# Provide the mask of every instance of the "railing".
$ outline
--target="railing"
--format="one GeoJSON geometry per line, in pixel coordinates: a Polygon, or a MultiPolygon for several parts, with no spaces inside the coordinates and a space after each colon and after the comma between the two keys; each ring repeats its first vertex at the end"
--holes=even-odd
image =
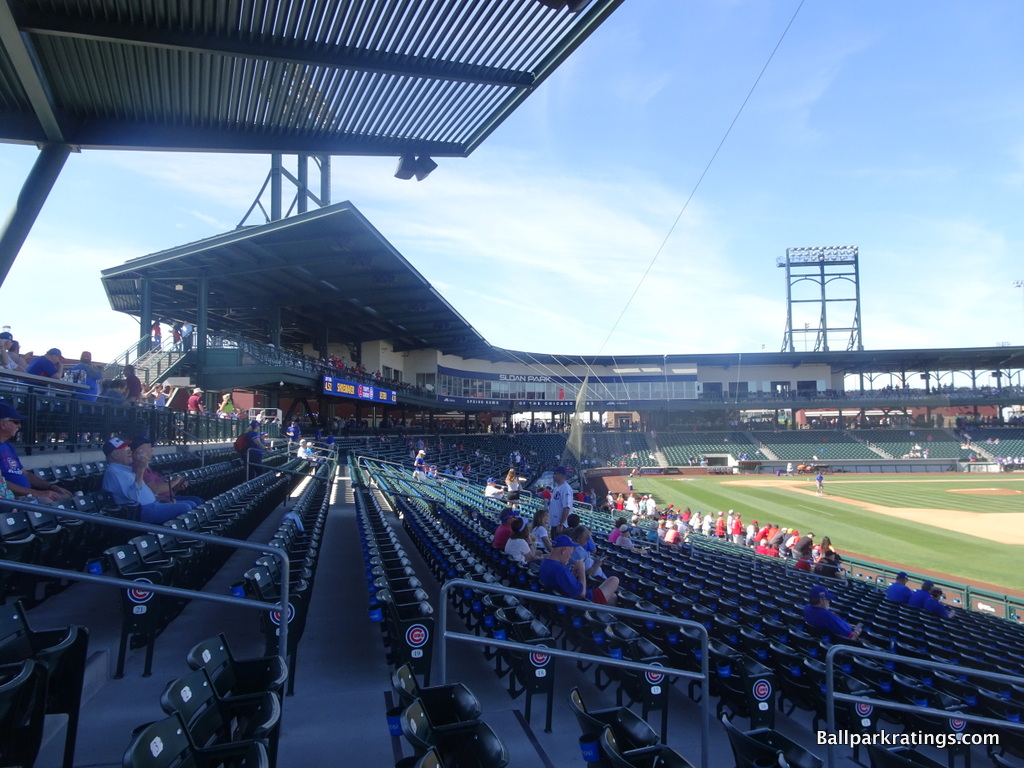
{"type": "MultiPolygon", "coordinates": [[[[646,622],[651,621],[679,627],[687,627],[699,630],[701,639],[701,672],[697,673],[665,666],[640,663],[599,655],[478,636],[474,634],[449,631],[447,622],[448,606],[447,594],[453,589],[471,589],[475,592],[485,592],[514,596],[524,601],[543,602],[556,605],[573,605],[574,601],[568,601],[564,598],[465,579],[453,579],[442,584],[438,626],[442,627],[440,660],[438,671],[442,685],[447,681],[447,640],[537,654],[539,648],[543,648],[543,655],[590,662],[658,675],[669,675],[699,681],[701,688],[701,768],[708,768],[710,727],[709,660],[707,629],[701,623],[661,614],[655,614],[604,605],[599,608],[615,615],[646,622]]],[[[588,604],[579,602],[580,608],[588,604]]]]}
{"type": "MultiPolygon", "coordinates": [[[[4,500],[4,506],[34,512],[45,511],[60,518],[75,519],[90,523],[184,539],[203,541],[211,544],[255,551],[262,555],[270,555],[281,561],[281,589],[279,603],[273,603],[208,593],[152,583],[146,583],[146,591],[187,599],[201,599],[268,612],[278,611],[280,616],[287,617],[290,591],[289,574],[290,564],[287,552],[278,548],[225,537],[109,517],[46,505],[32,504],[11,500],[4,500]]],[[[105,584],[121,588],[138,589],[140,584],[133,580],[7,560],[0,557],[0,568],[20,572],[73,580],[105,584]]],[[[279,624],[278,645],[279,654],[287,659],[288,622],[283,618],[279,624]]]]}
{"type": "MultiPolygon", "coordinates": [[[[841,701],[918,714],[932,715],[944,718],[954,717],[959,720],[1017,730],[1024,730],[1024,724],[954,711],[942,710],[839,692],[835,691],[835,677],[834,660],[837,655],[843,654],[873,658],[905,665],[945,671],[955,675],[965,675],[1006,682],[1019,686],[1024,678],[969,668],[949,663],[933,662],[857,646],[843,645],[832,645],[826,654],[825,661],[827,727],[830,734],[836,734],[835,701],[841,701]]],[[[836,763],[835,744],[830,742],[827,746],[827,768],[835,768],[836,763]]]]}
{"type": "Polygon", "coordinates": [[[144,433],[160,444],[179,444],[217,442],[231,442],[244,428],[245,421],[223,419],[136,404],[116,405],[82,399],[74,393],[63,389],[19,385],[13,382],[0,382],[0,400],[14,407],[26,417],[21,428],[19,445],[24,446],[26,453],[49,450],[78,450],[99,449],[106,440],[115,435],[128,437],[144,433]]]}

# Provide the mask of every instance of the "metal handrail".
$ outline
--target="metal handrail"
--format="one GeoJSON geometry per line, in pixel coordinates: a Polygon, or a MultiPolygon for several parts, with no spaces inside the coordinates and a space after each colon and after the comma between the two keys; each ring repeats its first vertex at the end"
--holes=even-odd
{"type": "MultiPolygon", "coordinates": [[[[210,594],[203,592],[156,584],[147,584],[146,591],[192,599],[196,598],[252,608],[267,612],[279,611],[281,618],[279,633],[279,654],[288,659],[288,635],[290,560],[284,550],[266,545],[255,544],[248,541],[110,517],[93,513],[87,513],[47,505],[31,504],[14,500],[4,500],[4,506],[34,512],[44,512],[55,516],[81,520],[86,522],[149,533],[166,535],[176,538],[202,541],[218,545],[256,551],[263,555],[269,554],[280,560],[281,570],[281,586],[279,602],[274,603],[210,594]]],[[[13,561],[0,558],[0,568],[74,580],[108,584],[120,587],[138,588],[138,581],[13,561]]]]}
{"type": "MultiPolygon", "coordinates": [[[[468,633],[449,631],[447,627],[448,604],[447,593],[454,589],[470,588],[475,591],[515,596],[525,601],[537,601],[557,605],[567,605],[567,600],[562,597],[464,579],[453,579],[442,584],[439,611],[439,624],[442,629],[440,662],[438,671],[442,685],[447,682],[447,640],[534,653],[542,647],[544,655],[598,663],[603,665],[684,678],[699,681],[701,688],[701,768],[708,768],[710,727],[710,717],[708,632],[704,624],[667,615],[647,613],[630,609],[601,605],[596,607],[619,616],[645,621],[653,621],[679,627],[689,627],[699,630],[701,639],[701,672],[697,673],[665,666],[647,664],[580,652],[483,637],[468,633]]],[[[581,602],[580,607],[589,604],[581,602]]]]}
{"type": "MultiPolygon", "coordinates": [[[[982,716],[899,703],[886,700],[854,695],[835,691],[834,658],[840,654],[873,658],[914,666],[951,672],[955,675],[967,675],[1018,684],[1023,680],[1019,677],[970,668],[943,662],[936,662],[913,658],[869,648],[849,645],[832,645],[827,652],[825,659],[827,728],[829,733],[836,733],[835,710],[835,701],[867,704],[885,709],[931,715],[948,718],[952,716],[965,721],[1024,731],[1024,723],[1015,723],[1005,720],[999,720],[982,716]]],[[[827,747],[827,768],[835,768],[835,745],[830,743],[827,747]]]]}

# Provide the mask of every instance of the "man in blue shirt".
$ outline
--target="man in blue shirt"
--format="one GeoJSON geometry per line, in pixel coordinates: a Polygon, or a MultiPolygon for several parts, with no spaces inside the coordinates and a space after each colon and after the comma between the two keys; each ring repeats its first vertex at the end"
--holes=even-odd
{"type": "Polygon", "coordinates": [[[921,607],[925,611],[939,616],[943,618],[953,618],[954,614],[953,609],[946,606],[940,602],[945,596],[941,589],[937,587],[933,587],[930,591],[929,595],[925,598],[921,607]]]}
{"type": "Polygon", "coordinates": [[[906,584],[908,577],[907,573],[901,571],[896,575],[895,580],[887,589],[885,599],[893,602],[906,604],[910,599],[913,592],[906,584]]]}
{"type": "Polygon", "coordinates": [[[907,604],[912,607],[918,608],[922,608],[926,600],[930,597],[932,588],[934,587],[934,583],[930,580],[925,580],[921,582],[921,587],[913,592],[909,598],[907,604]]]}
{"type": "Polygon", "coordinates": [[[34,357],[27,367],[26,372],[29,374],[52,378],[61,378],[63,374],[63,358],[60,350],[56,348],[51,348],[42,356],[38,357],[34,357]]]}
{"type": "Polygon", "coordinates": [[[103,450],[108,459],[108,465],[103,477],[102,488],[110,493],[117,504],[138,504],[141,508],[141,521],[157,525],[193,509],[196,505],[191,502],[160,502],[142,479],[149,462],[148,457],[142,457],[133,465],[131,443],[117,438],[112,438],[103,445],[103,450]]]}
{"type": "Polygon", "coordinates": [[[71,492],[54,483],[44,480],[31,471],[24,469],[14,448],[10,443],[20,430],[22,422],[25,418],[12,406],[5,403],[0,403],[0,471],[10,491],[17,497],[34,497],[46,503],[54,502],[71,497],[71,492]]]}
{"type": "Polygon", "coordinates": [[[562,534],[553,539],[551,552],[541,561],[539,575],[542,584],[552,588],[558,593],[570,599],[588,600],[598,604],[616,605],[616,592],[619,582],[617,577],[609,577],[597,588],[587,590],[584,562],[580,560],[575,561],[571,570],[567,564],[576,545],[569,536],[562,534]]]}
{"type": "Polygon", "coordinates": [[[824,586],[816,585],[810,588],[808,599],[809,603],[803,608],[804,621],[807,625],[844,638],[855,640],[859,638],[862,631],[862,625],[851,626],[843,619],[829,609],[830,602],[833,597],[824,586]]]}

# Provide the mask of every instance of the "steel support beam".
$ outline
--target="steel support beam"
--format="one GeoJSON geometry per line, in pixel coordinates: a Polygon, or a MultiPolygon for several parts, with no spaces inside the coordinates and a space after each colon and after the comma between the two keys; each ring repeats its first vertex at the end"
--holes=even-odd
{"type": "Polygon", "coordinates": [[[140,283],[140,337],[137,352],[138,357],[141,357],[151,350],[150,335],[153,322],[152,313],[151,278],[141,278],[140,283]]]}
{"type": "Polygon", "coordinates": [[[207,277],[198,278],[197,292],[197,319],[195,332],[197,336],[197,351],[199,363],[197,366],[199,386],[204,387],[203,374],[206,363],[206,355],[209,327],[208,298],[209,294],[208,281],[207,277]]]}
{"type": "Polygon", "coordinates": [[[62,169],[71,149],[67,144],[52,144],[43,147],[22,187],[17,199],[7,219],[0,230],[0,286],[4,282],[41,209],[62,169]]]}

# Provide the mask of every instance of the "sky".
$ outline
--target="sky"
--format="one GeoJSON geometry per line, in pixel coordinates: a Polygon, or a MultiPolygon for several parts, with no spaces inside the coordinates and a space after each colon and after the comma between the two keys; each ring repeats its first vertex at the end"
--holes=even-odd
{"type": "MultiPolygon", "coordinates": [[[[467,159],[445,159],[424,182],[395,180],[396,158],[334,158],[333,201],[350,200],[491,344],[509,349],[558,354],[667,354],[779,351],[787,318],[785,273],[775,265],[789,247],[852,245],[859,246],[862,338],[866,349],[979,347],[1024,341],[1024,266],[1024,3],[1006,0],[694,0],[628,0],[467,159]]],[[[270,169],[267,156],[85,151],[70,157],[0,293],[0,325],[10,325],[24,352],[59,347],[69,358],[89,349],[99,361],[114,357],[139,337],[138,322],[110,309],[99,279],[100,270],[143,255],[231,230],[238,225],[270,169]]],[[[33,147],[0,144],[0,216],[10,209],[38,151],[33,147]]]]}

